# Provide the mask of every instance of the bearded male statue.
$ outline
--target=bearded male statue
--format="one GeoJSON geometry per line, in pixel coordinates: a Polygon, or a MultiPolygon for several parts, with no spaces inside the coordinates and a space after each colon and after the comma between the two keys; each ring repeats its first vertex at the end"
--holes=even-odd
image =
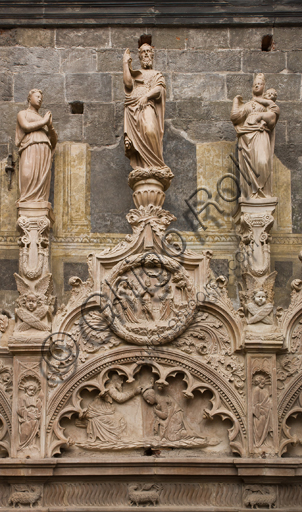
{"type": "Polygon", "coordinates": [[[141,168],[142,169],[150,170],[167,168],[163,159],[163,150],[162,145],[164,129],[164,117],[166,94],[166,87],[163,75],[158,71],[152,70],[153,66],[154,50],[149,44],[145,43],[139,47],[139,56],[141,64],[141,70],[133,70],[131,64],[132,60],[130,50],[126,49],[123,59],[123,75],[125,91],[124,139],[126,156],[130,159],[130,163],[133,169],[141,168]]]}

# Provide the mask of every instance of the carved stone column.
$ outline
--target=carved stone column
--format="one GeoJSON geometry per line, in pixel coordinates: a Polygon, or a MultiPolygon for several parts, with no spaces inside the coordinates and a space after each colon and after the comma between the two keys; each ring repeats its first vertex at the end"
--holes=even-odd
{"type": "Polygon", "coordinates": [[[251,457],[275,457],[278,452],[277,380],[276,375],[276,352],[282,348],[284,343],[284,337],[278,324],[278,319],[274,311],[274,284],[277,272],[270,272],[270,231],[274,223],[274,213],[279,199],[273,197],[249,199],[240,198],[238,209],[234,217],[240,241],[238,254],[241,267],[241,278],[239,282],[241,307],[239,311],[245,325],[242,335],[242,345],[248,353],[247,358],[247,392],[248,452],[251,457]]]}
{"type": "Polygon", "coordinates": [[[19,297],[17,301],[15,313],[15,326],[13,334],[9,340],[9,348],[14,355],[13,372],[13,400],[14,406],[12,416],[12,438],[11,453],[12,457],[40,458],[44,456],[45,450],[45,440],[46,380],[45,365],[42,355],[43,350],[51,332],[51,328],[54,299],[52,295],[52,276],[49,270],[49,231],[54,221],[54,217],[50,203],[46,202],[26,202],[18,204],[18,215],[17,226],[20,233],[19,244],[19,274],[15,274],[19,297]]]}

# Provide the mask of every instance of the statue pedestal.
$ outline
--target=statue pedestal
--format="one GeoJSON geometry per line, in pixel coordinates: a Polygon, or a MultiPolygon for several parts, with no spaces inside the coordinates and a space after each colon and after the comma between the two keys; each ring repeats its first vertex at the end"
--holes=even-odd
{"type": "Polygon", "coordinates": [[[273,215],[275,211],[276,207],[278,203],[278,197],[267,197],[269,198],[257,199],[253,199],[239,198],[238,203],[238,208],[234,215],[235,224],[239,225],[242,214],[254,214],[259,215],[268,214],[273,215]]]}
{"type": "Polygon", "coordinates": [[[55,216],[52,207],[51,203],[47,201],[37,202],[32,201],[30,202],[17,202],[18,214],[20,218],[20,216],[31,217],[41,217],[46,216],[50,221],[52,226],[55,221],[55,216]]]}
{"type": "Polygon", "coordinates": [[[234,216],[235,223],[237,226],[237,232],[240,238],[240,249],[243,254],[241,263],[242,267],[242,272],[248,272],[256,278],[263,278],[270,272],[270,250],[269,243],[270,237],[269,233],[274,223],[274,219],[273,215],[275,211],[278,201],[276,197],[261,199],[250,199],[240,198],[238,203],[238,208],[234,216]]]}

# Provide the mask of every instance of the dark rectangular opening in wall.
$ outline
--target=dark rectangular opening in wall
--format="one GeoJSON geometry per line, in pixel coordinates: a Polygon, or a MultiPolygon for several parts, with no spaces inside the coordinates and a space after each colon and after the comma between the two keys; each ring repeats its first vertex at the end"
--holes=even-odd
{"type": "Polygon", "coordinates": [[[83,114],[84,112],[84,103],[80,101],[75,101],[70,103],[69,102],[71,110],[71,114],[83,114]]]}

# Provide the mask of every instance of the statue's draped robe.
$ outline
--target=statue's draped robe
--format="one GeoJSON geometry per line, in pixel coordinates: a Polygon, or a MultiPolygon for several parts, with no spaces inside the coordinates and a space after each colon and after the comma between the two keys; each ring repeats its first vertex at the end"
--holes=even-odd
{"type": "Polygon", "coordinates": [[[271,399],[268,391],[264,388],[256,387],[253,392],[253,411],[254,443],[256,448],[261,447],[266,440],[269,434],[272,430],[272,408],[271,399]]]}
{"type": "Polygon", "coordinates": [[[132,71],[133,78],[133,90],[130,92],[125,92],[125,117],[124,128],[125,134],[131,141],[134,149],[129,156],[132,168],[160,169],[166,167],[163,158],[162,142],[164,130],[164,117],[166,93],[164,76],[159,72],[154,70],[142,70],[140,71],[132,71]],[[139,99],[156,87],[160,87],[160,94],[158,98],[149,100],[146,106],[142,109],[139,108],[139,99]]]}
{"type": "Polygon", "coordinates": [[[35,396],[27,396],[20,400],[18,409],[19,423],[20,444],[20,448],[24,448],[29,446],[33,444],[38,433],[39,433],[42,404],[41,400],[35,396]]]}
{"type": "MultiPolygon", "coordinates": [[[[266,107],[255,101],[251,100],[245,104],[233,105],[231,119],[234,124],[238,139],[238,158],[240,168],[246,179],[240,174],[241,193],[243,197],[249,197],[253,195],[261,197],[272,197],[272,186],[271,181],[275,139],[275,129],[271,130],[265,126],[262,132],[260,126],[260,122],[256,122],[255,118],[259,113],[267,111],[266,107]]],[[[274,111],[278,119],[279,111],[277,105],[274,111]]]]}
{"type": "Polygon", "coordinates": [[[126,424],[124,419],[116,410],[114,405],[101,399],[99,396],[89,405],[86,415],[88,421],[87,432],[89,441],[94,442],[98,440],[104,443],[113,443],[120,439],[122,432],[126,429],[126,424]]]}
{"type": "MultiPolygon", "coordinates": [[[[32,201],[39,202],[48,201],[50,188],[51,176],[51,162],[52,154],[51,149],[51,144],[46,131],[44,128],[27,133],[26,134],[22,128],[17,120],[16,135],[15,143],[19,148],[20,159],[19,166],[19,181],[20,195],[19,202],[32,201]]],[[[24,111],[26,119],[29,123],[41,120],[41,116],[37,113],[29,110],[24,111]]]]}

